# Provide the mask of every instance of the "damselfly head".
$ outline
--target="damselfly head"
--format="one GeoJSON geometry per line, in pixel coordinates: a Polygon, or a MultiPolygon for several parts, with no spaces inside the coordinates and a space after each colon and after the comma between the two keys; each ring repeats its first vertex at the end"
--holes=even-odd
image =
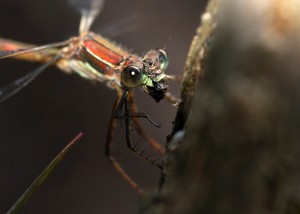
{"type": "Polygon", "coordinates": [[[152,50],[147,53],[144,57],[143,59],[144,71],[144,79],[143,83],[144,83],[143,87],[146,92],[157,102],[158,102],[165,97],[164,96],[168,87],[169,86],[165,83],[165,79],[169,77],[164,73],[164,72],[168,65],[168,58],[167,54],[164,50],[160,49],[158,50],[152,50]]]}
{"type": "Polygon", "coordinates": [[[157,50],[152,50],[146,53],[144,57],[140,58],[134,55],[130,56],[125,63],[125,67],[121,73],[121,82],[124,87],[129,89],[134,88],[139,86],[143,86],[144,90],[157,102],[164,98],[168,85],[164,82],[169,76],[164,73],[164,72],[168,65],[168,59],[167,55],[165,51],[161,49],[157,50]]]}
{"type": "Polygon", "coordinates": [[[143,58],[143,63],[145,71],[147,74],[152,75],[163,73],[164,71],[167,67],[169,62],[167,53],[163,49],[159,49],[157,50],[151,50],[145,54],[145,55],[143,58]]]}

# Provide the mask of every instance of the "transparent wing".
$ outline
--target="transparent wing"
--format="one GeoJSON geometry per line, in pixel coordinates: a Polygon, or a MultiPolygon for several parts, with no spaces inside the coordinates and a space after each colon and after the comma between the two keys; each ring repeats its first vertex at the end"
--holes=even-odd
{"type": "Polygon", "coordinates": [[[30,50],[31,48],[35,48],[35,45],[17,41],[12,40],[3,38],[0,37],[0,55],[4,58],[12,57],[15,59],[23,60],[27,61],[43,63],[47,62],[60,52],[60,51],[59,47],[53,47],[42,50],[36,51],[30,51],[25,54],[19,54],[21,53],[19,52],[24,53],[24,50],[30,50]]]}
{"type": "Polygon", "coordinates": [[[26,48],[22,49],[8,50],[4,50],[0,51],[0,59],[5,58],[7,58],[29,53],[36,52],[51,48],[55,48],[65,46],[69,44],[70,42],[70,40],[65,41],[56,43],[55,43],[39,46],[26,48]]]}
{"type": "Polygon", "coordinates": [[[135,14],[127,14],[124,17],[114,21],[112,21],[108,23],[103,25],[99,28],[94,30],[96,31],[94,32],[100,32],[104,35],[111,38],[119,36],[127,33],[131,33],[136,31],[144,27],[147,22],[147,16],[146,18],[143,14],[137,13],[133,13],[135,14]]]}
{"type": "Polygon", "coordinates": [[[35,79],[38,76],[49,66],[55,63],[61,56],[61,54],[58,54],[49,61],[46,63],[35,69],[29,73],[22,77],[7,85],[0,89],[0,102],[2,102],[22,89],[35,79]]]}
{"type": "Polygon", "coordinates": [[[101,10],[103,6],[104,2],[104,0],[68,0],[69,4],[81,13],[81,19],[80,23],[79,32],[81,34],[85,33],[89,31],[92,24],[101,10]]]}

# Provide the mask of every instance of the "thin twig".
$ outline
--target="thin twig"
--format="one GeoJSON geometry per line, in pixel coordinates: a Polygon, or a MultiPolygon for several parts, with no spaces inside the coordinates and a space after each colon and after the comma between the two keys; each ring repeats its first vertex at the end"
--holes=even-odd
{"type": "Polygon", "coordinates": [[[56,167],[69,151],[79,140],[82,137],[83,133],[81,132],[70,142],[67,145],[50,163],[36,179],[22,195],[15,203],[10,209],[7,213],[8,214],[12,214],[17,212],[31,197],[40,187],[46,180],[56,167]]]}

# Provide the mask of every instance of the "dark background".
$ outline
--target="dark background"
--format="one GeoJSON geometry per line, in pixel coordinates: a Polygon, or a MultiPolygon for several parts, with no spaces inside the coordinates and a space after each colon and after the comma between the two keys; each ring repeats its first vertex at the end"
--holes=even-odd
{"type": "MultiPolygon", "coordinates": [[[[75,75],[67,75],[52,67],[26,88],[0,105],[0,213],[5,213],[37,176],[60,150],[80,131],[84,131],[84,137],[70,152],[42,187],[22,209],[20,213],[133,213],[137,210],[139,198],[137,192],[130,187],[113,168],[104,155],[104,147],[107,128],[115,97],[115,92],[102,84],[94,84],[75,75]]],[[[106,2],[103,11],[91,29],[98,33],[105,32],[108,26],[133,15],[139,18],[128,21],[133,25],[137,24],[143,26],[137,29],[126,33],[126,27],[121,28],[119,34],[112,39],[138,53],[144,53],[150,49],[157,48],[166,48],[170,58],[170,65],[166,73],[181,75],[190,43],[200,19],[200,15],[205,5],[206,0],[190,0],[184,1],[164,0],[130,1],[116,0],[106,2]]],[[[0,36],[12,39],[40,45],[64,40],[69,37],[77,34],[79,15],[65,1],[57,0],[29,0],[25,1],[15,0],[1,0],[0,5],[0,36]]],[[[126,149],[122,128],[118,127],[116,141],[116,147],[115,153],[117,158],[128,172],[140,185],[143,189],[150,190],[156,187],[160,176],[160,171],[156,168],[133,155],[126,149]]],[[[151,116],[153,120],[163,124],[159,130],[145,123],[148,133],[162,143],[170,132],[176,109],[168,103],[164,101],[158,104],[151,98],[137,89],[137,101],[140,111],[145,112],[151,116]]],[[[5,85],[36,68],[37,64],[6,59],[0,61],[0,87],[5,85]]],[[[178,96],[179,82],[170,83],[170,91],[178,96]]]]}

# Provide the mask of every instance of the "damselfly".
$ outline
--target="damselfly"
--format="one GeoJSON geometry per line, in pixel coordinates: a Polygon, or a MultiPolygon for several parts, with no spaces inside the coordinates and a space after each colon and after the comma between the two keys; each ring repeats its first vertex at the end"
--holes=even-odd
{"type": "Polygon", "coordinates": [[[43,64],[26,75],[16,80],[12,83],[0,89],[0,103],[23,88],[43,72],[49,65],[54,65],[65,72],[74,72],[86,79],[103,82],[108,86],[116,90],[117,94],[117,99],[114,108],[114,112],[109,127],[109,131],[105,150],[109,160],[110,160],[115,168],[131,186],[141,193],[142,191],[138,186],[126,173],[112,155],[113,134],[117,120],[122,120],[125,124],[125,132],[127,144],[129,148],[143,158],[155,164],[135,148],[132,143],[130,127],[129,123],[131,122],[140,135],[155,149],[161,153],[165,150],[144,132],[138,119],[143,118],[147,120],[155,126],[160,127],[147,114],[135,111],[137,110],[133,101],[132,91],[134,88],[141,87],[157,102],[165,98],[172,103],[178,102],[174,97],[167,92],[168,85],[165,81],[173,77],[164,73],[168,65],[168,57],[164,49],[155,50],[151,50],[141,57],[126,51],[116,45],[107,39],[90,31],[91,25],[101,10],[104,0],[68,0],[81,14],[81,20],[79,30],[79,35],[71,38],[65,41],[41,46],[35,46],[5,39],[0,39],[0,58],[7,58],[11,57],[29,61],[39,62],[43,64]]]}

